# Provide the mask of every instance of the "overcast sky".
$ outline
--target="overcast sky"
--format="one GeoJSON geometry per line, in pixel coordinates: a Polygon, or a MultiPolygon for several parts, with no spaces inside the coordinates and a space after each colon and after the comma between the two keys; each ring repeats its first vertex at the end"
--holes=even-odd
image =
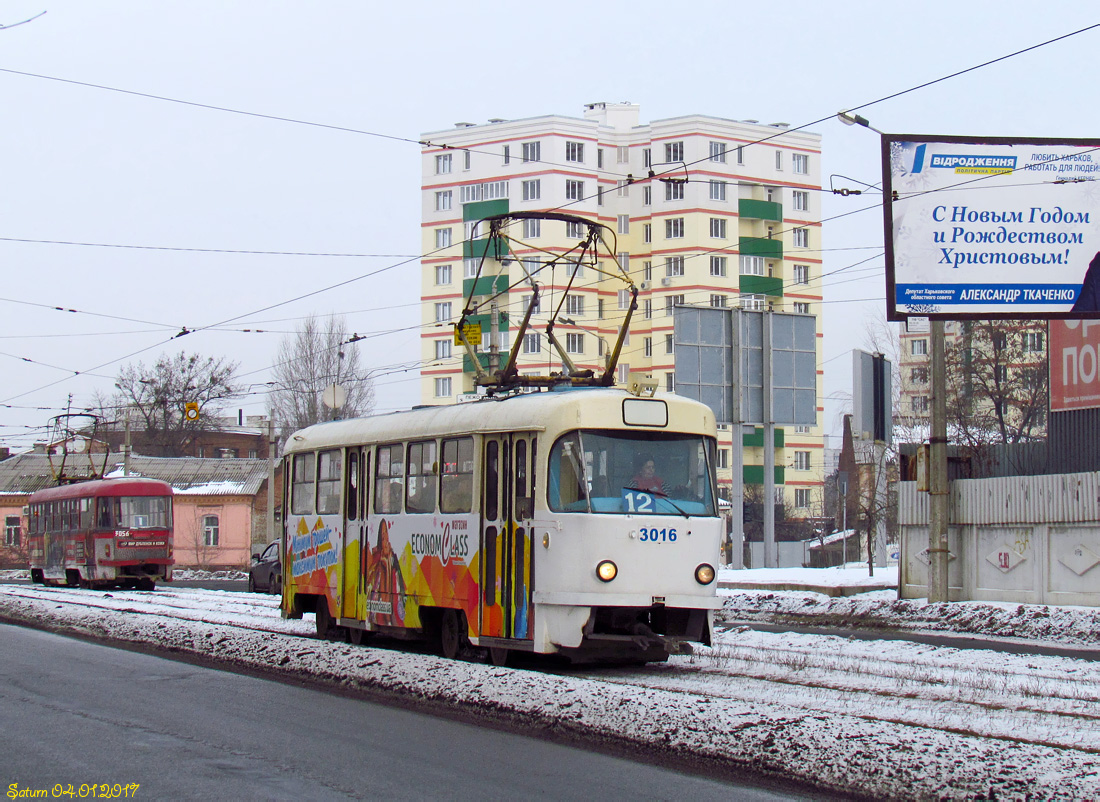
{"type": "MultiPolygon", "coordinates": [[[[344,313],[350,331],[373,335],[363,342],[363,362],[375,370],[379,411],[418,403],[419,134],[469,122],[555,113],[579,116],[586,101],[629,101],[640,104],[643,122],[691,113],[809,126],[823,137],[823,183],[854,188],[880,180],[878,139],[872,132],[839,124],[832,115],[1094,24],[1098,15],[1081,2],[792,2],[781,5],[737,2],[557,2],[552,4],[253,0],[0,0],[0,25],[10,26],[45,11],[30,23],[0,30],[0,160],[0,445],[28,448],[72,394],[74,410],[87,406],[94,390],[109,391],[120,365],[180,350],[237,359],[244,385],[264,383],[280,339],[308,314],[344,313]],[[312,123],[298,124],[110,91],[88,84],[312,123]],[[230,321],[171,341],[182,328],[199,329],[230,321]]],[[[1094,93],[1100,28],[860,110],[873,126],[888,132],[1100,138],[1100,114],[1094,93]]],[[[827,398],[850,392],[850,349],[866,346],[865,328],[885,316],[880,196],[825,196],[823,218],[871,207],[823,226],[825,273],[870,260],[826,280],[823,331],[827,398]]],[[[233,407],[255,415],[266,409],[261,386],[233,407]]],[[[827,400],[824,425],[836,433],[844,403],[827,400]]]]}

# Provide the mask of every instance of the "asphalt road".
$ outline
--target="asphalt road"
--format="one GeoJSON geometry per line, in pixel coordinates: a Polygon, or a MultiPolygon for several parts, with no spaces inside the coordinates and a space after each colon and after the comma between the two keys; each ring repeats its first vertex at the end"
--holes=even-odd
{"type": "Polygon", "coordinates": [[[129,799],[472,799],[539,798],[569,800],[769,800],[806,798],[690,775],[655,766],[278,682],[216,670],[9,625],[0,626],[0,783],[6,792],[17,790],[73,789],[76,796],[93,784],[141,785],[129,799]]]}

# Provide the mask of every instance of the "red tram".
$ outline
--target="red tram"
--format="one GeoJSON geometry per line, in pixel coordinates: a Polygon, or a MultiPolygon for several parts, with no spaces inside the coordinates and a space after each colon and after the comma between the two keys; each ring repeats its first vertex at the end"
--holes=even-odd
{"type": "Polygon", "coordinates": [[[117,478],[87,481],[41,490],[31,496],[28,503],[27,523],[31,578],[35,583],[87,587],[131,587],[151,591],[158,580],[170,581],[173,556],[172,488],[164,482],[140,478],[117,478]]]}

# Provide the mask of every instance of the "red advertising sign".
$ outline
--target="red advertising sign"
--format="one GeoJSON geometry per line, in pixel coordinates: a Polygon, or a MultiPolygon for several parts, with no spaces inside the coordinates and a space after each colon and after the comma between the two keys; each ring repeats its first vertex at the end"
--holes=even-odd
{"type": "Polygon", "coordinates": [[[1050,320],[1049,327],[1050,407],[1051,412],[1100,407],[1100,321],[1050,320]]]}

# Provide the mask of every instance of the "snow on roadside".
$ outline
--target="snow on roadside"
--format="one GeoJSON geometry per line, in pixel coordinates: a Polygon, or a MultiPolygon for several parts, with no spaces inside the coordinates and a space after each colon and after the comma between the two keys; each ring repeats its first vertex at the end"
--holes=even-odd
{"type": "Polygon", "coordinates": [[[472,714],[513,721],[529,731],[581,735],[656,750],[691,763],[701,758],[810,784],[825,790],[894,799],[1007,798],[1078,799],[1095,795],[1100,787],[1100,761],[1094,751],[1054,748],[1000,739],[985,738],[744,698],[732,699],[706,692],[644,687],[572,676],[556,676],[303,638],[290,633],[241,628],[218,620],[219,609],[230,620],[241,614],[232,605],[254,605],[276,615],[273,598],[209,592],[198,620],[181,620],[168,594],[93,594],[70,591],[84,603],[22,586],[0,586],[0,618],[127,644],[139,644],[287,677],[314,679],[361,692],[417,700],[429,706],[464,709],[472,714]],[[136,601],[142,597],[155,606],[146,610],[136,601]]]}

